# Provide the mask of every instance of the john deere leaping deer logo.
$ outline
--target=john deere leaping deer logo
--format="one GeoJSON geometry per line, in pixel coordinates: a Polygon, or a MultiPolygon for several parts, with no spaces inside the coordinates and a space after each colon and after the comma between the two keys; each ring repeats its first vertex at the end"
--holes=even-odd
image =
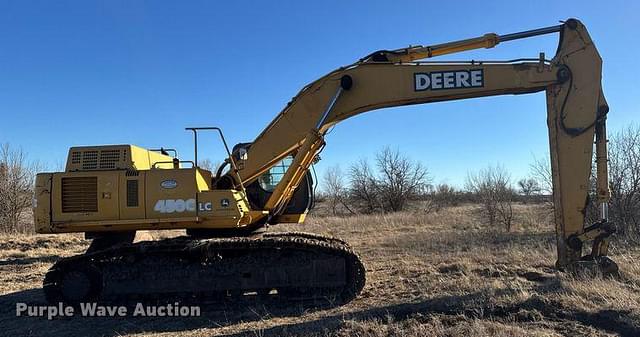
{"type": "Polygon", "coordinates": [[[177,181],[172,179],[168,179],[161,182],[160,186],[164,189],[173,189],[177,187],[178,185],[177,181]]]}

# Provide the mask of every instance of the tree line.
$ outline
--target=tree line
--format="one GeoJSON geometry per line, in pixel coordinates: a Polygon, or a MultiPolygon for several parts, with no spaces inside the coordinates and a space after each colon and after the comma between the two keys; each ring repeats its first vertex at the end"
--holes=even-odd
{"type": "MultiPolygon", "coordinates": [[[[437,211],[441,208],[466,203],[479,204],[484,217],[490,225],[503,225],[506,231],[511,230],[513,219],[513,206],[515,202],[528,203],[544,203],[552,210],[552,176],[549,158],[533,158],[528,176],[515,181],[506,169],[499,165],[490,166],[468,173],[463,187],[459,188],[446,184],[433,184],[433,178],[424,164],[387,147],[375,154],[373,166],[365,158],[352,163],[345,172],[338,166],[328,167],[322,178],[323,187],[320,197],[325,200],[330,212],[335,215],[369,213],[381,213],[401,211],[413,204],[419,204],[427,211],[437,211]]],[[[640,126],[631,125],[609,137],[609,173],[611,196],[609,204],[609,217],[623,237],[640,237],[640,126]]],[[[593,165],[591,187],[586,212],[588,222],[599,221],[595,189],[595,165],[593,165]]]]}
{"type": "Polygon", "coordinates": [[[30,215],[34,191],[35,177],[36,173],[41,170],[41,165],[35,161],[29,161],[25,152],[20,149],[14,149],[7,143],[0,145],[0,232],[9,233],[24,232],[33,232],[33,224],[30,215]]]}
{"type": "MultiPolygon", "coordinates": [[[[344,172],[338,167],[330,167],[322,177],[323,187],[321,195],[331,212],[336,215],[384,212],[395,212],[405,210],[413,201],[421,201],[426,211],[437,211],[442,208],[465,203],[475,203],[480,205],[484,216],[490,224],[502,225],[506,230],[510,230],[513,222],[513,203],[518,202],[545,202],[552,208],[551,197],[552,189],[550,165],[548,158],[534,160],[530,167],[530,175],[514,182],[508,171],[500,165],[489,166],[468,174],[464,186],[460,188],[445,184],[433,184],[433,179],[425,165],[404,155],[399,151],[387,147],[375,154],[373,165],[365,159],[357,160],[344,172]]],[[[640,126],[631,125],[609,137],[609,168],[611,199],[609,204],[610,218],[617,226],[619,233],[626,237],[640,237],[640,126]]],[[[28,160],[26,152],[3,143],[0,147],[0,231],[6,233],[33,232],[31,209],[34,190],[35,174],[43,169],[39,162],[28,160]]],[[[595,202],[595,171],[592,175],[592,190],[586,213],[590,221],[598,220],[595,202]]]]}

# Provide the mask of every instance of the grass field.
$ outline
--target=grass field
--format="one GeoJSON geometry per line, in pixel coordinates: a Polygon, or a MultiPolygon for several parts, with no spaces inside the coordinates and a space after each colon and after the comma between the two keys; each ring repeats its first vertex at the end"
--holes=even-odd
{"type": "MultiPolygon", "coordinates": [[[[510,233],[485,225],[472,205],[450,208],[434,213],[411,212],[342,218],[311,216],[304,225],[271,227],[275,231],[298,230],[332,235],[348,240],[366,263],[367,284],[360,297],[345,306],[320,310],[251,308],[203,308],[202,316],[191,318],[89,318],[81,316],[51,320],[38,317],[15,317],[16,303],[44,304],[40,287],[42,277],[51,264],[59,258],[83,252],[88,243],[79,235],[0,237],[0,335],[15,336],[209,336],[213,335],[256,336],[561,336],[640,336],[640,249],[629,245],[613,247],[611,254],[623,271],[618,279],[574,277],[554,271],[556,237],[542,207],[517,205],[514,230],[510,233]]],[[[151,233],[142,233],[141,239],[153,239],[151,233]]]]}

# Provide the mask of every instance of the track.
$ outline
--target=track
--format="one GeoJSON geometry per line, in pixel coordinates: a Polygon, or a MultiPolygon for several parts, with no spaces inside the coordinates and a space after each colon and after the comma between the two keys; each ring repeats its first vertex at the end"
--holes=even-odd
{"type": "Polygon", "coordinates": [[[214,239],[194,239],[186,237],[122,245],[91,253],[63,259],[54,264],[45,276],[43,287],[47,300],[52,303],[106,302],[113,303],[151,302],[214,303],[224,302],[239,303],[246,301],[265,303],[282,303],[299,302],[317,304],[343,304],[349,302],[359,294],[365,283],[365,270],[359,258],[343,240],[313,234],[292,232],[267,234],[258,237],[214,239]]]}

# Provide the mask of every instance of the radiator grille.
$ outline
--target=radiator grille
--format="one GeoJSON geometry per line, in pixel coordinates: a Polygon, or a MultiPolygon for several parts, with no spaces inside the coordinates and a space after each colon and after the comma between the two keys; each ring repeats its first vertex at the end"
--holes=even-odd
{"type": "Polygon", "coordinates": [[[102,150],[101,152],[100,150],[100,155],[99,168],[102,169],[115,169],[117,164],[120,160],[120,151],[118,150],[102,150]]]}
{"type": "Polygon", "coordinates": [[[127,169],[125,173],[125,176],[128,177],[137,177],[139,176],[139,172],[135,170],[129,169],[127,169]]]}
{"type": "Polygon", "coordinates": [[[71,162],[74,164],[80,164],[82,156],[81,152],[77,151],[73,151],[71,155],[71,162]]]}
{"type": "Polygon", "coordinates": [[[61,179],[62,189],[61,187],[62,197],[62,212],[98,212],[98,206],[97,183],[97,177],[70,177],[61,179]]]}
{"type": "Polygon", "coordinates": [[[70,153],[71,158],[70,163],[75,167],[71,170],[111,170],[121,168],[124,166],[127,159],[127,151],[123,151],[119,149],[110,149],[108,150],[95,150],[73,151],[70,153]]]}
{"type": "Polygon", "coordinates": [[[82,162],[82,168],[86,170],[97,169],[98,159],[98,151],[85,151],[84,153],[83,151],[82,162]]]}
{"type": "Polygon", "coordinates": [[[138,207],[138,180],[127,180],[127,207],[138,207]]]}

